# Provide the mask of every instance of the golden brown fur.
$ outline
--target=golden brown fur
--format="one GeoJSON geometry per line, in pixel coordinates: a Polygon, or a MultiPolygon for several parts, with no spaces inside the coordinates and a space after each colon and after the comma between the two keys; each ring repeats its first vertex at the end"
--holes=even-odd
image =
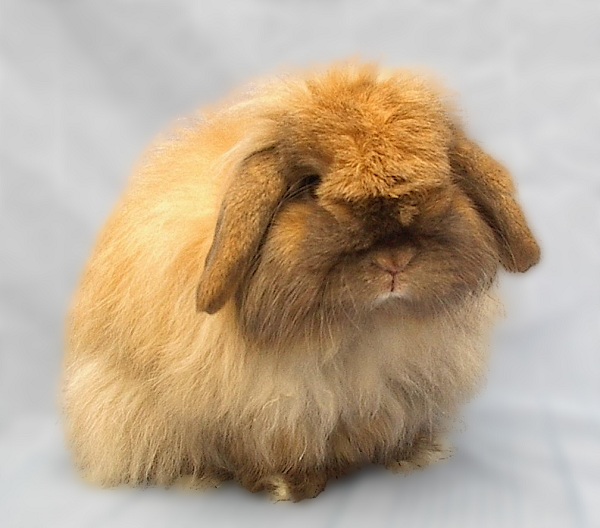
{"type": "Polygon", "coordinates": [[[67,431],[78,464],[90,480],[106,485],[154,483],[169,484],[186,475],[202,485],[234,477],[250,490],[268,489],[278,498],[298,500],[321,492],[328,478],[372,461],[403,471],[444,456],[439,441],[460,407],[476,389],[485,367],[486,338],[497,309],[491,289],[499,262],[511,271],[524,271],[539,259],[539,251],[514,198],[514,188],[506,171],[465,136],[440,93],[408,72],[381,73],[375,66],[343,65],[325,72],[271,82],[178,131],[150,151],[101,235],[76,296],[70,320],[64,391],[67,431]]]}

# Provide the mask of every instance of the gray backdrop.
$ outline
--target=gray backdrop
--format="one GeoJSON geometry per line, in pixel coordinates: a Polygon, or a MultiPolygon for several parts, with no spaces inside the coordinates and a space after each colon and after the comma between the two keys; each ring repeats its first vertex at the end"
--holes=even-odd
{"type": "Polygon", "coordinates": [[[277,522],[285,526],[375,526],[485,528],[600,528],[600,2],[596,0],[439,0],[415,1],[302,0],[138,1],[2,0],[0,6],[0,153],[1,157],[0,292],[0,523],[1,527],[262,526],[277,522]],[[544,249],[544,262],[528,275],[501,277],[508,315],[497,330],[487,388],[467,409],[455,436],[457,455],[447,463],[403,479],[373,467],[331,485],[318,499],[298,504],[272,504],[231,484],[204,494],[159,490],[97,490],[82,483],[73,471],[63,441],[56,405],[64,316],[82,266],[135,161],[148,142],[176,118],[216,99],[249,78],[290,66],[320,63],[351,56],[380,60],[389,66],[424,65],[439,72],[460,95],[471,132],[515,173],[523,203],[544,249]]]}

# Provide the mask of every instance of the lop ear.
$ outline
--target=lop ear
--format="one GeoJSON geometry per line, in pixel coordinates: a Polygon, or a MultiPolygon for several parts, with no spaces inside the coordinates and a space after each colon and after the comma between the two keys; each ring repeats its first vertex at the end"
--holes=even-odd
{"type": "Polygon", "coordinates": [[[456,130],[454,143],[450,150],[450,159],[454,176],[462,189],[474,203],[493,230],[499,247],[501,264],[510,272],[525,272],[540,260],[540,249],[527,223],[523,212],[516,200],[516,190],[510,175],[506,169],[471,140],[460,130],[456,130]]]}
{"type": "Polygon", "coordinates": [[[219,310],[227,300],[235,291],[244,277],[266,231],[275,211],[287,188],[286,182],[280,168],[274,147],[252,153],[240,163],[227,191],[221,207],[212,244],[206,259],[204,269],[197,290],[197,309],[211,314],[219,310]]]}

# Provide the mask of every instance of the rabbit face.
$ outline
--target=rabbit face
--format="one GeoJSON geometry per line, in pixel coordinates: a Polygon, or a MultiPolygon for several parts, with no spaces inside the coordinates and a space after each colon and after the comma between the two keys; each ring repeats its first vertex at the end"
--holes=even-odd
{"type": "Polygon", "coordinates": [[[490,287],[500,263],[510,271],[523,271],[537,261],[540,251],[525,223],[509,177],[501,166],[465,137],[439,93],[421,80],[408,75],[380,79],[368,70],[358,74],[335,71],[307,82],[275,100],[282,104],[279,113],[271,108],[269,139],[240,161],[224,202],[198,294],[198,308],[213,313],[228,299],[234,298],[246,334],[266,343],[320,334],[379,309],[395,310],[401,317],[424,317],[451,310],[453,305],[490,287]]]}

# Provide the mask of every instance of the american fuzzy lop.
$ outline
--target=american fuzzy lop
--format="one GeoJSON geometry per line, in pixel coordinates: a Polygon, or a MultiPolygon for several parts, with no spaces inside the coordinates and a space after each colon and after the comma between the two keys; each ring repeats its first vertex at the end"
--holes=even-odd
{"type": "Polygon", "coordinates": [[[318,495],[329,479],[371,462],[404,472],[448,455],[442,439],[485,375],[488,336],[499,311],[493,284],[499,264],[511,271],[524,271],[539,260],[539,250],[516,201],[514,187],[507,171],[467,137],[440,86],[406,71],[384,71],[372,65],[344,64],[329,69],[265,82],[188,122],[158,141],[144,158],[100,236],[75,296],[69,319],[63,395],[67,436],[78,466],[88,480],[103,485],[172,484],[183,479],[191,486],[215,485],[231,477],[252,491],[267,490],[277,499],[297,500],[318,495]]]}

